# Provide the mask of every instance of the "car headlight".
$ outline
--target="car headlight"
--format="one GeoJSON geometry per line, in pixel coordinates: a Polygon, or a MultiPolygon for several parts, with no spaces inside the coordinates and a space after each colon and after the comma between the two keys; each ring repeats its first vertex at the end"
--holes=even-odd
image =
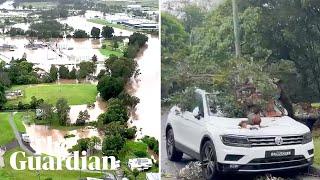
{"type": "Polygon", "coordinates": [[[306,144],[312,141],[312,133],[310,132],[306,133],[303,135],[303,137],[302,144],[306,144]]]}
{"type": "Polygon", "coordinates": [[[251,145],[247,137],[245,136],[228,135],[223,135],[222,134],[221,139],[223,143],[224,144],[228,146],[245,147],[250,147],[251,145]]]}

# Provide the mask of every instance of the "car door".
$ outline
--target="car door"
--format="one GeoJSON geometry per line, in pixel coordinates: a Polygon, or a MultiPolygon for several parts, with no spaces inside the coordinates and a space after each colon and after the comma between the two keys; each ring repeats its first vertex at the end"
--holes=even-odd
{"type": "Polygon", "coordinates": [[[203,99],[202,95],[196,92],[195,91],[193,101],[195,102],[191,108],[187,111],[182,112],[183,121],[181,121],[180,132],[181,136],[181,140],[186,147],[187,148],[192,151],[197,152],[199,151],[199,147],[198,144],[200,144],[202,132],[204,127],[203,128],[204,114],[204,108],[203,99]],[[194,112],[199,112],[197,117],[196,113],[194,112]]]}

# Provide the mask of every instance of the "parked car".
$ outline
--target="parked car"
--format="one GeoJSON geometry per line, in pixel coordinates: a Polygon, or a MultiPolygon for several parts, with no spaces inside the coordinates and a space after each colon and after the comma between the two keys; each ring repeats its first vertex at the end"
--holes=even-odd
{"type": "Polygon", "coordinates": [[[22,134],[22,140],[26,143],[30,143],[30,139],[29,135],[25,134],[22,134]]]}
{"type": "Polygon", "coordinates": [[[151,159],[147,158],[137,158],[133,159],[129,159],[128,163],[128,167],[132,170],[136,169],[140,171],[147,170],[152,167],[153,164],[151,159]]]}
{"type": "Polygon", "coordinates": [[[203,176],[207,179],[212,179],[219,173],[249,173],[275,171],[310,167],[313,162],[314,150],[314,146],[311,133],[308,127],[284,114],[279,117],[261,117],[261,126],[256,128],[242,128],[238,126],[241,121],[247,120],[247,118],[228,118],[223,116],[218,107],[216,101],[218,94],[211,94],[200,89],[196,89],[193,98],[194,104],[192,112],[184,111],[177,105],[171,108],[168,117],[166,127],[166,147],[168,159],[172,161],[180,161],[184,153],[201,161],[202,165],[203,176]]]}

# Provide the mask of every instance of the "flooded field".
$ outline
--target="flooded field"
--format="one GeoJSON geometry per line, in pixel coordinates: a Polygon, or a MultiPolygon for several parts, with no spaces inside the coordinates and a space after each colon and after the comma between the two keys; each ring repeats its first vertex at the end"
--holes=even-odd
{"type": "Polygon", "coordinates": [[[76,144],[78,139],[85,138],[89,138],[95,136],[100,137],[100,135],[97,129],[88,127],[76,130],[70,131],[65,131],[53,129],[50,129],[50,127],[42,125],[29,125],[31,126],[26,125],[26,133],[30,136],[31,146],[36,152],[38,154],[45,154],[53,156],[58,156],[65,157],[69,156],[69,154],[68,149],[72,148],[72,146],[76,144]],[[75,137],[65,138],[65,135],[72,135],[70,134],[75,135],[75,137]]]}
{"type": "MultiPolygon", "coordinates": [[[[0,39],[0,46],[4,44],[8,44],[14,47],[12,50],[0,50],[0,58],[8,62],[13,58],[22,58],[25,54],[28,60],[44,70],[48,71],[52,64],[57,65],[67,65],[70,69],[81,61],[90,61],[93,55],[97,55],[98,59],[97,73],[104,67],[104,63],[105,57],[98,51],[101,46],[102,39],[71,39],[64,38],[52,39],[48,42],[41,41],[23,37],[10,37],[2,36],[0,39]],[[35,48],[26,48],[30,41],[34,41],[34,43],[45,47],[35,48]]],[[[139,129],[143,129],[139,133],[138,138],[144,135],[155,136],[158,140],[160,136],[160,131],[157,127],[160,122],[160,41],[158,37],[149,36],[149,40],[144,51],[142,51],[136,59],[138,63],[141,75],[132,81],[132,94],[140,98],[140,103],[138,104],[135,116],[131,117],[133,124],[139,129]]],[[[75,145],[78,139],[96,136],[100,136],[96,128],[85,128],[68,132],[66,131],[51,129],[47,126],[37,125],[26,126],[27,132],[31,139],[31,147],[35,149],[37,153],[41,153],[56,156],[56,155],[69,156],[68,149],[75,145]],[[75,137],[64,139],[65,134],[74,134],[75,137]]],[[[102,12],[88,11],[85,16],[75,16],[58,20],[62,23],[66,23],[76,29],[82,29],[90,33],[92,27],[102,28],[102,25],[89,22],[86,20],[98,16],[102,16],[102,12]]],[[[88,109],[90,116],[90,121],[95,121],[100,114],[105,111],[106,104],[96,101],[94,109],[88,109]]],[[[70,114],[71,122],[75,122],[78,116],[79,111],[87,110],[87,104],[81,105],[71,106],[70,114]]],[[[114,28],[114,35],[119,36],[130,36],[134,32],[114,28]]],[[[29,28],[29,24],[22,23],[13,25],[25,30],[29,28]]],[[[10,9],[10,0],[0,6],[0,10],[2,8],[10,9]]]]}

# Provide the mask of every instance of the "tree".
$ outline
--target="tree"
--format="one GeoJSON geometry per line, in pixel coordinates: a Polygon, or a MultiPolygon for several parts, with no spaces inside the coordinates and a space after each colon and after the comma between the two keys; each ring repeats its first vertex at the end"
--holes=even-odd
{"type": "MultiPolygon", "coordinates": [[[[98,75],[97,76],[98,81],[99,80],[104,76],[105,76],[107,72],[105,71],[107,70],[103,69],[101,70],[100,71],[98,75]]],[[[1,77],[1,76],[0,75],[0,77],[1,77]]]]}
{"type": "Polygon", "coordinates": [[[86,32],[86,31],[78,29],[79,30],[75,30],[74,35],[73,34],[74,38],[88,38],[89,37],[87,33],[86,32]]]}
{"type": "Polygon", "coordinates": [[[136,134],[137,130],[135,126],[130,128],[128,127],[127,123],[124,123],[120,121],[115,121],[108,123],[104,128],[98,127],[100,129],[104,129],[105,131],[105,135],[112,135],[119,134],[125,139],[134,139],[136,134]]]}
{"type": "Polygon", "coordinates": [[[79,151],[80,153],[84,151],[88,152],[86,151],[88,150],[90,146],[91,140],[90,138],[83,138],[78,140],[76,145],[72,146],[72,148],[67,150],[70,152],[79,151]]]}
{"type": "Polygon", "coordinates": [[[102,33],[101,33],[104,38],[108,38],[109,39],[113,37],[114,30],[113,27],[105,26],[104,26],[102,30],[102,33]]]}
{"type": "Polygon", "coordinates": [[[92,63],[96,63],[98,60],[97,55],[94,54],[92,58],[90,59],[94,62],[92,63]]]}
{"type": "Polygon", "coordinates": [[[32,96],[31,99],[30,103],[30,107],[31,109],[35,109],[39,107],[40,105],[44,103],[44,100],[42,99],[38,99],[34,96],[32,96]]]}
{"type": "Polygon", "coordinates": [[[73,67],[69,74],[69,78],[72,79],[76,79],[77,77],[77,71],[75,67],[73,67]]]}
{"type": "Polygon", "coordinates": [[[94,136],[90,138],[92,139],[91,140],[93,144],[95,149],[98,149],[98,146],[101,145],[101,139],[99,137],[95,136],[94,136]]]}
{"type": "Polygon", "coordinates": [[[196,28],[201,25],[201,24],[203,21],[205,16],[203,10],[199,7],[195,5],[191,4],[193,5],[189,5],[185,6],[183,10],[184,14],[182,18],[183,22],[183,23],[185,27],[186,32],[191,33],[192,29],[196,28]]]}
{"type": "Polygon", "coordinates": [[[116,39],[112,41],[114,42],[113,43],[112,46],[114,50],[118,49],[119,47],[118,41],[116,39]]]}
{"type": "Polygon", "coordinates": [[[58,73],[58,69],[55,65],[51,65],[50,72],[49,70],[49,75],[52,81],[56,81],[57,79],[58,73]]]}
{"type": "Polygon", "coordinates": [[[59,72],[59,78],[62,79],[68,79],[69,77],[69,70],[66,66],[62,65],[61,67],[60,65],[59,72]]]}
{"type": "Polygon", "coordinates": [[[95,38],[100,38],[100,29],[96,27],[92,27],[91,34],[92,37],[95,38]]]}
{"type": "Polygon", "coordinates": [[[136,33],[136,32],[132,34],[129,38],[129,43],[128,43],[129,45],[136,44],[140,47],[144,46],[147,41],[148,41],[148,37],[145,35],[140,33],[136,33]]]}
{"type": "Polygon", "coordinates": [[[133,76],[136,70],[137,64],[133,59],[123,57],[119,58],[115,56],[111,56],[110,58],[105,61],[105,67],[111,71],[111,76],[116,77],[121,77],[125,79],[127,79],[133,76]]]}
{"type": "Polygon", "coordinates": [[[43,103],[39,105],[39,110],[40,108],[42,112],[41,117],[42,120],[48,120],[50,121],[50,125],[54,114],[53,110],[53,106],[51,104],[45,103],[43,103]]]}
{"type": "Polygon", "coordinates": [[[120,150],[124,147],[125,141],[119,134],[114,134],[116,135],[105,136],[103,143],[102,150],[103,154],[105,155],[118,157],[120,150]]]}
{"type": "Polygon", "coordinates": [[[105,100],[109,100],[110,98],[114,98],[118,96],[124,89],[125,82],[124,81],[122,78],[118,78],[114,77],[104,76],[99,81],[97,87],[97,89],[100,93],[101,97],[105,100]]]}
{"type": "Polygon", "coordinates": [[[0,82],[0,109],[2,109],[4,105],[7,101],[6,97],[5,96],[5,88],[0,82]]]}
{"type": "Polygon", "coordinates": [[[83,111],[80,111],[78,117],[76,121],[76,125],[81,126],[85,125],[86,121],[88,121],[90,118],[90,116],[87,110],[83,111]]]}
{"type": "Polygon", "coordinates": [[[104,124],[104,125],[108,124],[112,122],[119,122],[123,123],[127,122],[129,118],[128,113],[127,107],[125,106],[121,100],[117,99],[112,99],[108,101],[108,111],[103,114],[102,114],[98,117],[98,121],[103,122],[99,124],[104,124]]]}
{"type": "Polygon", "coordinates": [[[61,125],[65,125],[63,126],[67,125],[68,119],[69,121],[69,116],[70,106],[68,104],[67,100],[63,98],[59,98],[56,103],[57,114],[59,119],[59,124],[61,125]]]}
{"type": "Polygon", "coordinates": [[[138,169],[137,171],[136,167],[135,170],[134,168],[132,172],[135,178],[135,180],[136,180],[140,173],[138,169]]]}
{"type": "Polygon", "coordinates": [[[96,69],[96,67],[95,63],[87,61],[88,62],[81,62],[79,65],[78,78],[83,79],[81,78],[85,78],[88,75],[94,73],[96,69]]]}

